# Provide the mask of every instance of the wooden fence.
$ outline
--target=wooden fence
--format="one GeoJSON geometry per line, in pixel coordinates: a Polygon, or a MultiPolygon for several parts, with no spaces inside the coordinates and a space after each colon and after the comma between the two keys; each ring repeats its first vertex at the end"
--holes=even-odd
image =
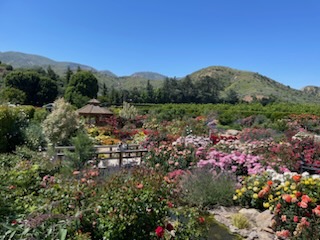
{"type": "MultiPolygon", "coordinates": [[[[110,160],[118,160],[118,163],[120,167],[122,166],[124,158],[125,159],[135,159],[139,158],[141,160],[142,156],[148,151],[146,148],[142,148],[137,144],[126,144],[122,145],[96,145],[94,146],[95,152],[95,157],[101,162],[107,161],[110,160]]],[[[55,147],[55,154],[56,158],[60,160],[60,161],[64,159],[65,153],[65,151],[74,151],[76,147],[72,146],[57,146],[59,147],[55,147]]],[[[102,169],[104,164],[100,164],[102,169]]]]}

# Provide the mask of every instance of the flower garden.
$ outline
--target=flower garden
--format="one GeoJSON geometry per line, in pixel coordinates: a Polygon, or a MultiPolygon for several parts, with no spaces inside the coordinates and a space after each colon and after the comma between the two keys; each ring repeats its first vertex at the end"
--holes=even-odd
{"type": "Polygon", "coordinates": [[[179,239],[211,239],[207,236],[213,218],[207,211],[218,206],[230,207],[235,206],[258,209],[259,211],[270,210],[274,216],[270,225],[279,239],[320,239],[320,176],[317,169],[308,172],[302,171],[302,161],[307,164],[316,165],[320,163],[320,144],[315,137],[319,133],[320,117],[309,114],[290,114],[273,118],[257,115],[239,117],[227,125],[222,124],[226,116],[219,118],[219,113],[210,113],[193,116],[184,111],[183,116],[171,114],[171,119],[162,113],[146,113],[141,111],[139,115],[126,119],[116,116],[106,122],[105,126],[86,125],[80,121],[71,125],[78,124],[73,133],[64,142],[80,147],[75,153],[66,154],[67,158],[62,162],[53,160],[50,151],[39,151],[37,146],[48,143],[35,126],[46,129],[45,120],[49,115],[38,112],[21,116],[6,109],[6,114],[17,118],[16,128],[25,129],[24,141],[16,145],[13,151],[0,154],[0,231],[1,239],[179,239]],[[148,149],[139,166],[128,168],[112,168],[102,171],[97,166],[98,161],[89,148],[94,144],[109,145],[122,141],[138,144],[148,149]],[[229,132],[230,128],[237,129],[229,132]]]}

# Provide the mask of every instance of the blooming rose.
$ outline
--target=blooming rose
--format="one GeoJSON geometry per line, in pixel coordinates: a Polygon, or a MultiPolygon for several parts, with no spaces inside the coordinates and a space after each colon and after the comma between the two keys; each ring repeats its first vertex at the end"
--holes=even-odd
{"type": "Polygon", "coordinates": [[[298,216],[294,216],[293,220],[296,224],[299,220],[299,217],[298,216]]]}
{"type": "Polygon", "coordinates": [[[160,226],[158,226],[155,231],[156,235],[160,238],[162,238],[164,234],[164,228],[160,226]]]}

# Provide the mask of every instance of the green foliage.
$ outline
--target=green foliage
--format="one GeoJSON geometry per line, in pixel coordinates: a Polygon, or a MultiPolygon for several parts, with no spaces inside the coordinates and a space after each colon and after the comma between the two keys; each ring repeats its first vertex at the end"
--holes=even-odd
{"type": "Polygon", "coordinates": [[[74,104],[78,107],[82,106],[86,103],[88,99],[95,98],[97,97],[98,90],[99,90],[97,78],[93,75],[93,73],[85,71],[79,71],[77,72],[71,76],[70,81],[68,85],[66,90],[65,95],[66,100],[73,104],[74,104]]]}
{"type": "Polygon", "coordinates": [[[25,92],[22,91],[18,89],[10,87],[6,87],[2,89],[0,94],[1,98],[1,102],[5,102],[5,103],[9,102],[13,104],[23,104],[26,100],[26,96],[25,92]]]}
{"type": "Polygon", "coordinates": [[[19,108],[5,107],[0,107],[0,153],[3,152],[9,152],[14,150],[16,146],[23,143],[23,136],[22,129],[27,125],[27,121],[28,117],[26,113],[22,111],[19,110],[23,110],[19,108]]]}
{"type": "Polygon", "coordinates": [[[73,168],[79,170],[83,168],[86,162],[92,158],[94,154],[93,142],[89,136],[85,133],[81,131],[78,131],[77,135],[71,139],[71,144],[75,147],[74,151],[65,153],[68,160],[73,168]]]}
{"type": "Polygon", "coordinates": [[[45,146],[46,140],[45,142],[45,137],[42,130],[42,127],[39,122],[38,122],[32,121],[34,122],[29,123],[29,125],[23,130],[24,134],[25,145],[29,148],[33,150],[37,150],[42,148],[45,146]]]}
{"type": "Polygon", "coordinates": [[[57,86],[55,82],[51,79],[34,71],[14,71],[5,76],[5,83],[7,87],[18,89],[25,93],[26,97],[25,101],[23,103],[37,106],[41,106],[46,103],[52,102],[56,98],[57,94],[57,86]]]}
{"type": "Polygon", "coordinates": [[[66,102],[62,98],[55,101],[53,110],[42,123],[43,131],[46,137],[47,141],[51,144],[55,145],[60,144],[66,144],[79,127],[80,125],[77,115],[70,104],[66,102]]]}
{"type": "Polygon", "coordinates": [[[211,207],[217,205],[228,206],[232,206],[233,202],[232,198],[235,190],[235,185],[236,181],[233,176],[221,173],[216,175],[207,169],[196,169],[189,175],[185,175],[181,182],[181,186],[182,200],[188,204],[193,206],[204,207],[211,207]]]}

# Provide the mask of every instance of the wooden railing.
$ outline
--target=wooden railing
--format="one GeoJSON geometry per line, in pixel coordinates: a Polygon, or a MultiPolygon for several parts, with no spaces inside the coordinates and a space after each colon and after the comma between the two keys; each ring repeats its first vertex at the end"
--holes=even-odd
{"type": "MultiPolygon", "coordinates": [[[[142,157],[148,150],[144,148],[139,148],[141,147],[137,144],[130,144],[126,145],[96,145],[94,146],[96,159],[102,161],[114,159],[118,160],[119,166],[121,167],[123,163],[123,159],[132,159],[139,158],[141,159],[142,157]]],[[[60,161],[64,159],[65,153],[66,150],[70,151],[74,151],[76,147],[72,146],[57,146],[59,147],[55,147],[55,152],[56,158],[60,160],[60,161]]]]}

